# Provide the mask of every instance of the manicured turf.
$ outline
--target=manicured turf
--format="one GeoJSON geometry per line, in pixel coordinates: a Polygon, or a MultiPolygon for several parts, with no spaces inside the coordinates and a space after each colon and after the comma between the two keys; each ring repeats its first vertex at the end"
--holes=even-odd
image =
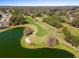
{"type": "Polygon", "coordinates": [[[31,16],[25,16],[25,22],[29,24],[34,24],[34,21],[31,16]]]}
{"type": "Polygon", "coordinates": [[[35,34],[38,36],[42,36],[47,35],[47,33],[44,29],[44,27],[43,29],[40,25],[36,24],[37,28],[38,28],[38,32],[35,34]]]}
{"type": "MultiPolygon", "coordinates": [[[[46,43],[43,42],[47,41],[47,34],[48,34],[53,31],[54,28],[47,24],[39,21],[35,21],[31,17],[28,18],[28,17],[26,17],[27,19],[26,20],[28,19],[28,21],[30,24],[35,25],[37,27],[38,31],[36,32],[36,36],[37,36],[35,40],[34,36],[31,36],[29,37],[32,40],[32,42],[34,42],[38,46],[38,49],[40,46],[42,48],[46,43]],[[30,19],[29,19],[30,18],[30,19]],[[46,37],[46,38],[45,37],[46,37]]],[[[27,45],[23,44],[22,45],[24,45],[25,48],[29,48],[29,47],[27,47],[27,45]]],[[[63,46],[63,49],[65,49],[65,45],[63,46]]],[[[67,51],[70,51],[71,52],[71,49],[70,49],[69,50],[67,49],[67,51]]],[[[64,39],[61,35],[62,39],[64,39]]],[[[61,46],[58,44],[58,46],[61,46]]],[[[60,37],[59,39],[61,39],[60,37]]],[[[24,41],[24,40],[21,40],[24,41]]],[[[24,42],[21,42],[24,43],[24,42]]],[[[62,46],[63,44],[61,45],[62,46]]],[[[57,47],[58,48],[58,47],[57,47]]],[[[61,48],[62,49],[62,48],[61,48]]],[[[72,51],[73,51],[73,50],[72,51]]]]}
{"type": "Polygon", "coordinates": [[[38,32],[35,34],[38,36],[43,36],[47,34],[47,32],[43,29],[45,28],[43,28],[39,25],[35,23],[35,22],[30,16],[26,16],[25,18],[28,23],[34,25],[38,28],[38,32]]]}

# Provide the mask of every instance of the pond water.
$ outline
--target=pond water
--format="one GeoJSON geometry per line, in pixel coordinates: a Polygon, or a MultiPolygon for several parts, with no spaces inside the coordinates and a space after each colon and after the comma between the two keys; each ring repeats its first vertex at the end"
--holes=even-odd
{"type": "Polygon", "coordinates": [[[5,57],[3,58],[8,57],[15,57],[13,58],[17,57],[15,58],[19,57],[23,58],[21,57],[25,58],[23,57],[29,57],[27,58],[31,57],[29,58],[36,57],[40,57],[38,58],[44,57],[49,58],[47,57],[51,58],[54,57],[55,58],[59,58],[57,57],[61,58],[59,57],[64,58],[68,58],[73,57],[75,56],[67,51],[58,49],[50,49],[46,48],[36,49],[26,49],[21,47],[20,42],[21,39],[23,35],[23,29],[25,28],[19,27],[18,28],[12,29],[4,32],[0,32],[0,57],[5,57]]]}

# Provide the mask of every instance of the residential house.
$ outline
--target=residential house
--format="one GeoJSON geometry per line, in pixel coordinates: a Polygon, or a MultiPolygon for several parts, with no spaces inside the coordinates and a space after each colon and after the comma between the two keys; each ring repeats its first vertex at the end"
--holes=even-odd
{"type": "Polygon", "coordinates": [[[12,16],[9,12],[6,13],[0,10],[0,28],[4,28],[9,27],[9,22],[12,16]]]}

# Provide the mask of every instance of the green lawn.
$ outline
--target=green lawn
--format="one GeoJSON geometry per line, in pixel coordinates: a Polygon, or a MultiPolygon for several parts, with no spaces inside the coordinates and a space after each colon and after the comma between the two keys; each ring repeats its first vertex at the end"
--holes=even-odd
{"type": "MultiPolygon", "coordinates": [[[[53,32],[53,29],[57,29],[43,22],[37,21],[35,22],[35,21],[34,22],[32,18],[28,20],[30,24],[34,25],[35,26],[37,27],[38,31],[36,32],[36,35],[34,34],[34,35],[31,35],[29,36],[30,39],[34,43],[36,44],[36,47],[35,48],[42,48],[43,46],[46,46],[47,37],[49,33],[53,32]]],[[[66,50],[75,54],[76,54],[78,58],[79,57],[78,54],[75,53],[75,50],[72,49],[72,48],[66,47],[66,45],[63,46],[63,44],[62,45],[59,44],[56,46],[56,48],[63,49],[66,50]],[[59,47],[59,46],[61,46],[59,47]],[[62,47],[60,48],[60,47],[62,47]],[[67,48],[67,49],[66,49],[67,48]]],[[[21,43],[24,48],[31,48],[28,45],[24,44],[24,39],[22,39],[22,43],[21,43]]],[[[61,35],[59,34],[60,37],[58,39],[63,40],[64,39],[64,37],[61,32],[61,35]]],[[[59,42],[58,42],[59,43],[59,42]]]]}
{"type": "Polygon", "coordinates": [[[25,22],[29,24],[35,24],[34,21],[31,16],[25,16],[25,22]]]}
{"type": "Polygon", "coordinates": [[[38,36],[43,36],[47,34],[48,33],[44,30],[45,29],[40,26],[41,25],[36,24],[36,23],[30,16],[26,16],[25,18],[29,25],[30,24],[34,25],[38,28],[38,32],[35,34],[38,36]]]}
{"type": "Polygon", "coordinates": [[[38,36],[42,36],[47,35],[47,33],[44,28],[43,29],[40,25],[36,24],[37,28],[38,28],[38,32],[35,34],[38,36]]]}
{"type": "MultiPolygon", "coordinates": [[[[49,26],[48,24],[45,24],[38,21],[35,21],[32,18],[28,19],[29,24],[28,25],[30,28],[32,28],[33,30],[36,30],[36,33],[28,36],[31,41],[37,45],[35,46],[36,48],[41,48],[47,46],[47,40],[48,40],[48,36],[50,32],[52,31],[52,27],[49,26]],[[29,25],[32,25],[32,26],[29,26],[29,25]],[[34,22],[32,23],[32,22],[34,22]],[[35,25],[33,26],[33,25],[35,25]],[[46,27],[46,26],[48,26],[46,27]],[[35,26],[35,27],[34,26],[35,26]]],[[[25,39],[23,37],[21,41],[21,44],[24,48],[30,48],[27,44],[25,44],[24,40],[25,41],[25,39]]],[[[25,17],[28,18],[28,17],[25,17]]],[[[27,20],[27,19],[26,19],[27,20]]]]}

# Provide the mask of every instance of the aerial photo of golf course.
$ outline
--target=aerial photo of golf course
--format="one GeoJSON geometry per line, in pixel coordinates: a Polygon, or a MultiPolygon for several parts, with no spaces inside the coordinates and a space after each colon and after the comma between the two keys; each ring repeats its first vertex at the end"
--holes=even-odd
{"type": "MultiPolygon", "coordinates": [[[[48,4],[48,6],[44,5],[42,5],[44,2],[53,3],[53,1],[48,2],[48,0],[42,2],[38,0],[39,3],[36,4],[39,4],[40,2],[40,5],[33,5],[31,6],[23,4],[23,3],[27,2],[25,0],[21,1],[22,0],[18,1],[12,0],[8,1],[8,2],[4,0],[4,1],[0,1],[0,58],[79,58],[79,6],[68,6],[58,5],[54,6],[48,4]],[[21,4],[22,1],[22,4],[24,5],[20,5],[19,6],[19,2],[21,4]],[[12,3],[13,5],[6,5],[10,3],[10,4],[12,3]],[[3,2],[5,1],[5,3],[3,2]]],[[[32,3],[35,3],[34,0],[30,1],[31,2],[27,1],[29,5],[30,2],[32,3]]],[[[73,0],[72,2],[74,2],[73,0]]],[[[77,2],[79,2],[78,0],[77,2]]]]}

